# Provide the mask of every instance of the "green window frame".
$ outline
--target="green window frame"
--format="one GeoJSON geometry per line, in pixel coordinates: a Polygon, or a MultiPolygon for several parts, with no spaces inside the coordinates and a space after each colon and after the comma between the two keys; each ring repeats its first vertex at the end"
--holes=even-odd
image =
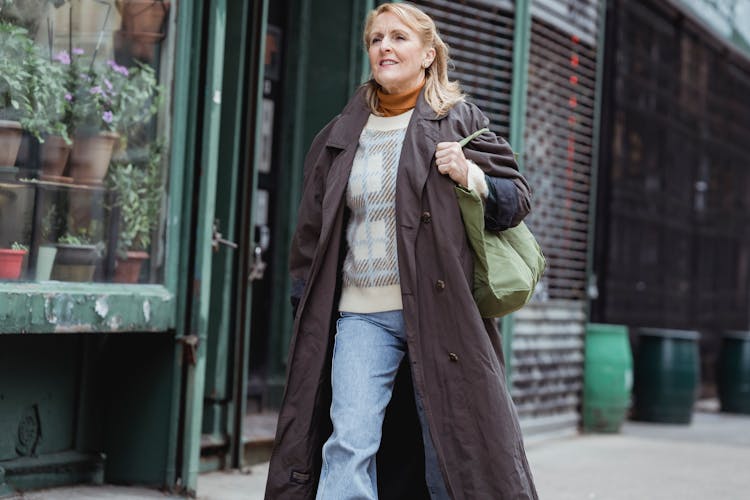
{"type": "Polygon", "coordinates": [[[169,183],[166,188],[164,251],[163,284],[140,284],[0,281],[0,334],[107,332],[156,332],[180,329],[178,310],[184,310],[189,246],[188,229],[189,220],[183,214],[190,213],[189,200],[185,201],[185,193],[191,192],[193,180],[185,166],[194,164],[194,149],[182,145],[192,144],[188,138],[195,136],[196,97],[200,70],[193,55],[200,40],[193,3],[184,1],[177,10],[172,52],[174,67],[170,102],[165,103],[165,108],[170,115],[169,143],[172,145],[167,166],[169,183]]]}

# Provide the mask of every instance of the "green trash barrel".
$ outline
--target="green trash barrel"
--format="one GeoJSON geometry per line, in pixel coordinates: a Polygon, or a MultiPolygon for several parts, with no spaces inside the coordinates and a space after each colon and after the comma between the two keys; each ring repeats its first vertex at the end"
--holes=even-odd
{"type": "Polygon", "coordinates": [[[721,411],[731,413],[750,414],[750,331],[726,331],[723,335],[717,370],[717,382],[721,411]]]}
{"type": "Polygon", "coordinates": [[[690,423],[700,381],[699,349],[698,345],[699,333],[694,331],[651,328],[639,328],[637,332],[639,343],[636,354],[634,370],[634,418],[637,420],[668,423],[690,423]]]}
{"type": "Polygon", "coordinates": [[[585,431],[594,432],[618,432],[627,414],[630,404],[633,375],[633,363],[627,327],[623,325],[603,324],[592,323],[587,326],[585,345],[584,389],[583,402],[583,426],[585,431]]]}

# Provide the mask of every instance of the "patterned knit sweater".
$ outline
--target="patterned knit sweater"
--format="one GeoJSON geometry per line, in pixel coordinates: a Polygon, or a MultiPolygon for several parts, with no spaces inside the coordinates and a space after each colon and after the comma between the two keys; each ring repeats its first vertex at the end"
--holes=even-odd
{"type": "MultiPolygon", "coordinates": [[[[406,130],[413,110],[389,117],[370,116],[361,135],[353,163],[346,194],[347,204],[352,214],[347,229],[348,250],[343,267],[343,284],[339,310],[344,312],[371,313],[402,309],[402,304],[397,254],[395,201],[397,170],[406,130]]],[[[468,189],[477,191],[484,200],[487,196],[488,190],[483,171],[470,160],[467,184],[468,189]]]]}
{"type": "Polygon", "coordinates": [[[362,313],[368,313],[402,309],[402,305],[396,246],[395,202],[397,170],[406,129],[414,110],[391,117],[382,117],[371,115],[361,135],[353,163],[346,194],[347,202],[351,215],[347,229],[348,250],[343,267],[343,287],[339,307],[339,311],[362,313]]]}

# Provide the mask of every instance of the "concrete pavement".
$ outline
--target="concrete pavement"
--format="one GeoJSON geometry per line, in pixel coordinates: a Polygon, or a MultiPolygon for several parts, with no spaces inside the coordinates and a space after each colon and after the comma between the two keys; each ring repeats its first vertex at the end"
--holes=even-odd
{"type": "Polygon", "coordinates": [[[744,417],[705,413],[697,413],[691,426],[649,424],[628,422],[620,435],[587,435],[555,441],[533,444],[528,447],[528,455],[541,500],[750,500],[750,417],[744,417]]]}
{"type": "MultiPolygon", "coordinates": [[[[584,435],[561,439],[535,441],[526,446],[541,500],[750,500],[750,416],[735,416],[699,410],[690,426],[627,422],[619,435],[584,435]]],[[[268,463],[250,468],[249,473],[234,472],[218,472],[201,475],[198,484],[198,499],[203,500],[262,500],[268,463]]],[[[151,490],[105,486],[62,488],[25,494],[24,499],[37,500],[164,499],[170,496],[151,490]]]]}

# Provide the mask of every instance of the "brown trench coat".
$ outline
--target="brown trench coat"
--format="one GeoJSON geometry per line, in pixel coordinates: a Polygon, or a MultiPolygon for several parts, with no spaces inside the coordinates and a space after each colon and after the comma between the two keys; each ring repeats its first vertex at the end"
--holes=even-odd
{"type": "MultiPolygon", "coordinates": [[[[451,180],[437,171],[433,157],[438,142],[458,140],[487,125],[488,120],[475,106],[461,102],[443,117],[437,117],[421,95],[406,132],[397,175],[396,202],[398,260],[408,349],[406,377],[399,375],[386,419],[378,465],[380,498],[414,498],[414,492],[389,493],[389,482],[414,482],[422,477],[383,477],[401,469],[393,464],[404,463],[422,439],[413,424],[410,438],[389,436],[389,429],[399,429],[388,422],[414,414],[413,405],[399,414],[398,386],[408,384],[409,373],[419,393],[423,394],[426,417],[449,494],[455,499],[537,499],[514,407],[506,388],[500,337],[492,320],[482,320],[471,295],[473,258],[467,242],[451,180]],[[390,456],[380,456],[387,449],[390,456]]],[[[292,250],[291,271],[293,279],[306,281],[296,316],[288,360],[287,381],[267,483],[266,500],[314,499],[320,470],[322,445],[330,434],[330,364],[340,286],[341,264],[345,251],[346,202],[345,192],[358,140],[369,114],[361,88],[343,111],[317,135],[306,158],[304,188],[292,250]]],[[[512,151],[505,141],[486,133],[466,147],[465,154],[489,175],[513,179],[519,190],[520,220],[528,211],[528,186],[517,170],[512,151]]]]}

